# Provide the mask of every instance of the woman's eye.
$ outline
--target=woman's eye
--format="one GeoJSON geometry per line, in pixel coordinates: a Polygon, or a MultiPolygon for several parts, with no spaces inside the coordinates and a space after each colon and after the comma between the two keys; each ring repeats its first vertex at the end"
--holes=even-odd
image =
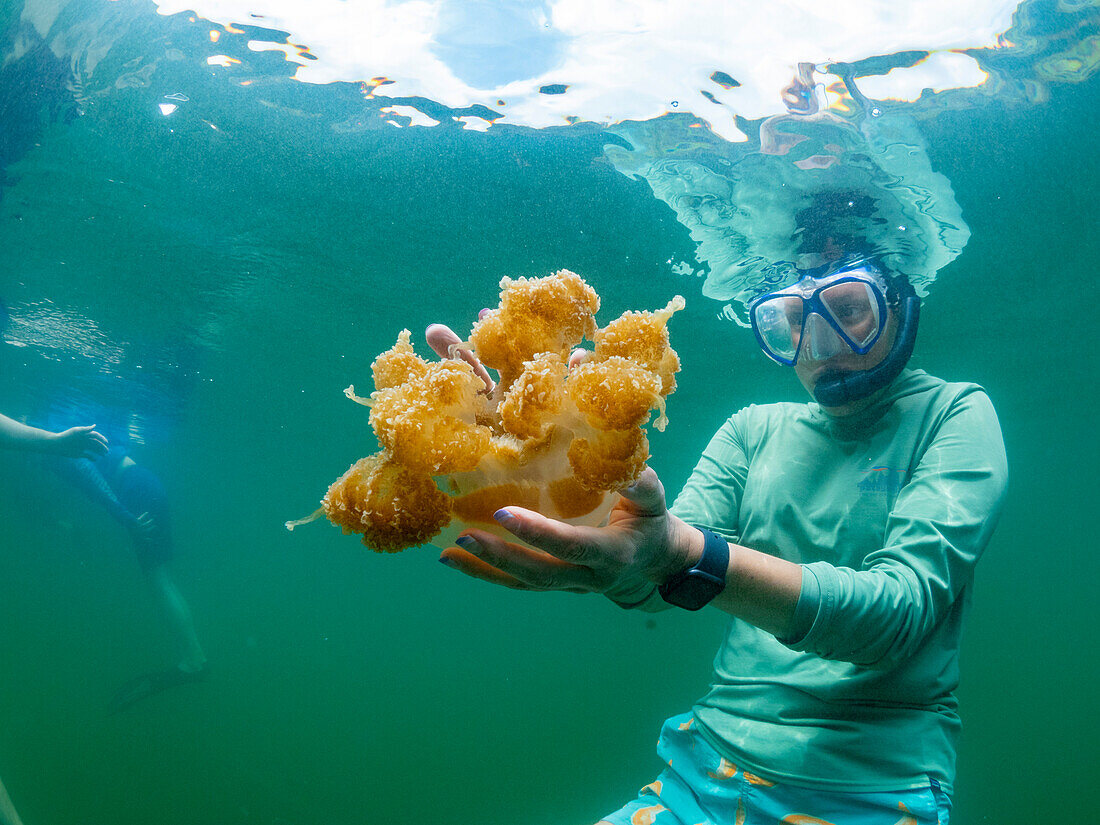
{"type": "Polygon", "coordinates": [[[839,317],[849,319],[858,317],[865,313],[866,309],[854,304],[847,305],[842,305],[835,310],[838,316],[839,317]]]}

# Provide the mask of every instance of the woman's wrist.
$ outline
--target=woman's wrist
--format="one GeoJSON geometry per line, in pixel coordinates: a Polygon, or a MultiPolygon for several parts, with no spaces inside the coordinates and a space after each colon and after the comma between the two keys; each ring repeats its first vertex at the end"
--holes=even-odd
{"type": "Polygon", "coordinates": [[[646,577],[659,586],[674,575],[695,565],[702,556],[705,542],[703,535],[698,529],[673,516],[669,516],[668,536],[665,543],[665,551],[651,568],[646,577]]]}

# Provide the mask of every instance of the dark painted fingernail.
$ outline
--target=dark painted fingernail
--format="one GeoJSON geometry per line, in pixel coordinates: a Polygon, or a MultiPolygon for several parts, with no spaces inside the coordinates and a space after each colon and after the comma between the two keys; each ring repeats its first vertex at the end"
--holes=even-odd
{"type": "Polygon", "coordinates": [[[504,522],[515,517],[506,509],[501,508],[493,514],[493,518],[499,522],[504,522]]]}
{"type": "Polygon", "coordinates": [[[442,564],[450,568],[455,569],[457,566],[455,562],[451,559],[447,557],[441,557],[437,560],[442,564]]]}
{"type": "Polygon", "coordinates": [[[478,542],[472,536],[464,535],[459,537],[454,541],[462,548],[471,551],[478,549],[478,542]]]}

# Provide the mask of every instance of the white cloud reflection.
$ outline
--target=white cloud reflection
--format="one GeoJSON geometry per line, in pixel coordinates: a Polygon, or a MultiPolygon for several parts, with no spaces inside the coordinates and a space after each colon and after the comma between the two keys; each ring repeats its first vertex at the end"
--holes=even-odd
{"type": "Polygon", "coordinates": [[[934,52],[925,60],[914,66],[894,69],[883,75],[870,76],[860,79],[859,88],[866,96],[877,100],[890,99],[908,101],[916,101],[925,90],[940,92],[950,89],[978,87],[990,77],[979,65],[977,60],[966,54],[953,51],[934,52]]]}
{"type": "Polygon", "coordinates": [[[580,120],[605,124],[654,118],[671,111],[691,111],[726,140],[743,140],[734,116],[754,119],[777,113],[780,90],[791,80],[797,62],[844,63],[907,51],[931,52],[919,65],[866,79],[860,86],[871,98],[913,100],[926,88],[941,90],[979,85],[986,77],[973,59],[957,50],[992,47],[1011,24],[1016,0],[924,0],[915,4],[890,0],[847,0],[840,2],[729,0],[513,0],[506,2],[483,0],[311,0],[155,0],[161,15],[190,11],[221,26],[246,24],[289,32],[286,47],[266,43],[262,48],[280,48],[297,67],[295,78],[308,84],[388,78],[387,97],[422,97],[458,109],[479,103],[502,115],[496,122],[539,128],[580,120]],[[740,85],[722,84],[710,78],[721,71],[740,85]],[[315,60],[300,59],[305,49],[315,60]]]}

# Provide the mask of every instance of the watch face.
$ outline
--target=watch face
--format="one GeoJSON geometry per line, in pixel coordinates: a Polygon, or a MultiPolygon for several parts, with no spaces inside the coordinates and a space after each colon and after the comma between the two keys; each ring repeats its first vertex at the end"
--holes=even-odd
{"type": "Polygon", "coordinates": [[[698,569],[692,569],[679,576],[674,578],[658,589],[663,599],[669,603],[687,610],[698,610],[711,601],[724,588],[725,582],[698,569]]]}
{"type": "Polygon", "coordinates": [[[672,577],[658,588],[659,593],[667,603],[689,610],[697,610],[706,605],[724,589],[729,559],[729,544],[725,539],[708,529],[698,528],[705,539],[703,554],[695,566],[672,577]]]}

